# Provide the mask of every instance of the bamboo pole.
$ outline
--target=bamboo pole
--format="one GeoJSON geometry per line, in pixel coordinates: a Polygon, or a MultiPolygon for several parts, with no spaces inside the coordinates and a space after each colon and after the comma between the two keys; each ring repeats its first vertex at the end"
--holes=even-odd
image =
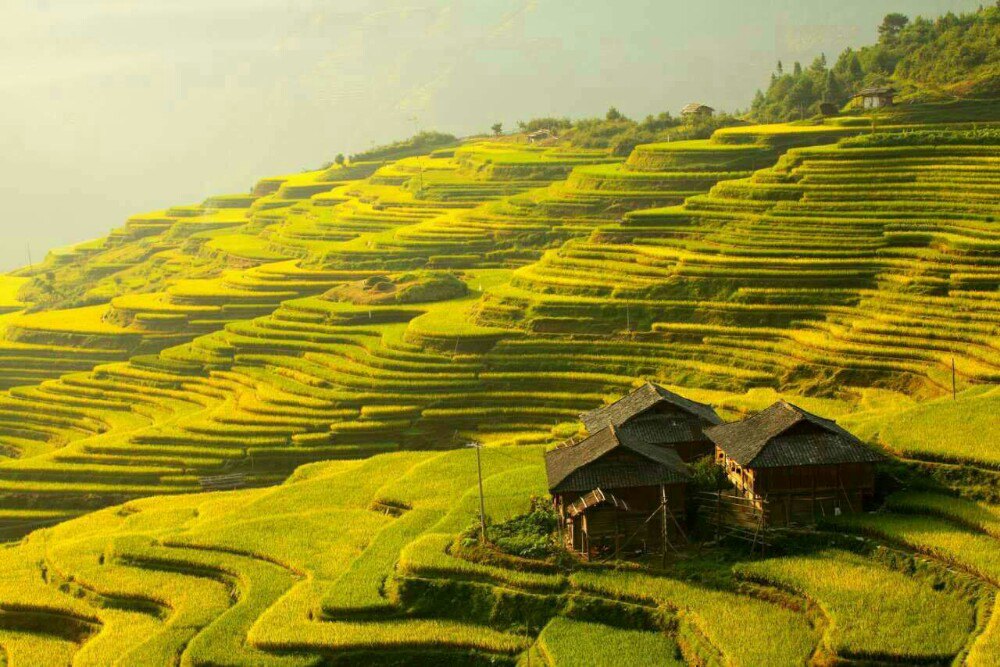
{"type": "Polygon", "coordinates": [[[668,542],[667,533],[667,504],[665,486],[661,484],[660,486],[661,496],[661,505],[660,509],[662,514],[661,519],[661,526],[662,548],[663,552],[662,557],[662,567],[665,568],[667,561],[667,546],[668,542]]]}
{"type": "Polygon", "coordinates": [[[953,401],[957,400],[957,394],[956,371],[955,359],[953,355],[951,360],[952,380],[952,385],[953,401]]]}
{"type": "Polygon", "coordinates": [[[476,453],[478,476],[479,502],[480,506],[480,520],[481,540],[483,544],[487,543],[485,517],[485,510],[483,484],[481,457],[481,451],[482,445],[479,443],[470,443],[468,446],[475,449],[476,453]]]}

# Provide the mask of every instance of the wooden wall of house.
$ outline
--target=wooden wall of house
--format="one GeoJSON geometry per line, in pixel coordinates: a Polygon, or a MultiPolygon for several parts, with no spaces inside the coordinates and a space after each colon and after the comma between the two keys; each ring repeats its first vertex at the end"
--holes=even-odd
{"type": "Polygon", "coordinates": [[[744,468],[724,454],[721,449],[716,448],[716,462],[724,468],[731,482],[740,490],[762,496],[778,494],[812,493],[814,490],[824,492],[837,489],[856,490],[869,493],[874,490],[875,480],[875,463],[849,463],[826,465],[810,465],[762,468],[758,469],[744,468]]]}
{"type": "MultiPolygon", "coordinates": [[[[593,557],[603,553],[612,553],[619,548],[622,556],[638,552],[659,552],[662,548],[662,523],[659,516],[648,522],[650,512],[627,512],[616,510],[610,506],[602,506],[591,509],[572,520],[572,527],[568,530],[573,534],[572,545],[573,550],[582,553],[586,550],[587,555],[593,557]]],[[[675,544],[680,539],[680,530],[674,520],[668,520],[667,525],[668,540],[675,544]]],[[[683,513],[678,517],[675,512],[679,523],[683,526],[683,513]]]]}
{"type": "Polygon", "coordinates": [[[854,490],[874,490],[875,468],[874,463],[844,463],[846,464],[779,467],[755,470],[751,471],[753,478],[753,490],[760,495],[767,495],[789,493],[810,493],[814,490],[820,492],[843,489],[854,490]]]}
{"type": "Polygon", "coordinates": [[[713,443],[707,439],[689,442],[675,443],[671,445],[677,452],[678,456],[685,462],[691,462],[712,454],[713,447],[713,443]]]}
{"type": "Polygon", "coordinates": [[[812,524],[826,517],[830,517],[862,511],[869,495],[859,489],[849,489],[836,492],[821,492],[814,495],[810,493],[786,494],[769,496],[766,506],[766,519],[769,526],[783,526],[791,524],[812,524]]]}
{"type": "MultiPolygon", "coordinates": [[[[647,522],[649,515],[659,507],[661,498],[659,485],[619,489],[602,489],[628,504],[629,511],[623,511],[606,504],[594,507],[572,518],[564,515],[564,508],[583,494],[565,494],[557,497],[556,502],[564,521],[564,542],[566,547],[580,553],[587,551],[591,557],[602,551],[613,551],[617,547],[622,549],[623,555],[639,550],[658,551],[662,549],[662,524],[659,517],[647,522]]],[[[666,491],[668,507],[681,526],[685,525],[685,507],[686,497],[684,484],[666,485],[666,491]]],[[[668,539],[675,541],[680,537],[680,530],[674,520],[668,520],[668,539]]]]}
{"type": "Polygon", "coordinates": [[[863,511],[873,496],[875,487],[875,463],[850,463],[827,465],[794,466],[754,469],[742,468],[717,448],[716,460],[726,471],[729,479],[739,491],[748,496],[766,499],[767,524],[780,527],[792,523],[812,523],[825,517],[863,511]]]}

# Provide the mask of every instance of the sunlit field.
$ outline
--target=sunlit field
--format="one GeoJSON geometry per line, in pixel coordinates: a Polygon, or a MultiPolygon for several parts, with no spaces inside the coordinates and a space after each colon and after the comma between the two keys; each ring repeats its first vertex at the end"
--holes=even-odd
{"type": "MultiPolygon", "coordinates": [[[[613,107],[602,120],[539,119],[467,138],[430,132],[293,173],[261,177],[250,189],[136,214],[101,238],[52,252],[0,281],[0,652],[6,665],[598,665],[1000,665],[1000,113],[987,66],[974,65],[957,84],[893,51],[898,100],[890,107],[867,111],[836,85],[865,81],[874,52],[847,51],[836,66],[780,71],[744,115],[701,112],[631,121],[613,107]],[[551,508],[544,452],[586,434],[580,414],[609,403],[649,381],[710,406],[726,421],[742,420],[782,399],[838,422],[881,455],[870,512],[825,514],[816,524],[766,531],[751,545],[705,527],[697,492],[727,485],[711,458],[691,463],[688,503],[679,513],[690,531],[666,556],[583,560],[557,547],[551,523],[536,554],[502,532],[551,508]],[[819,72],[830,89],[794,109],[784,89],[819,72]]],[[[961,22],[969,63],[1000,12],[990,7],[961,22]]],[[[917,38],[887,18],[879,48],[917,38]]]]}

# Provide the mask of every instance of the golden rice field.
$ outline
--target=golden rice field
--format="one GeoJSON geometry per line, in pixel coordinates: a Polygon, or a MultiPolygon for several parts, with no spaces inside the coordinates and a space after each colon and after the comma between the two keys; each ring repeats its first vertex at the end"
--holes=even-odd
{"type": "Polygon", "coordinates": [[[51,254],[42,263],[0,278],[0,529],[6,541],[0,578],[0,646],[8,664],[579,664],[582,651],[597,664],[797,665],[802,664],[996,664],[1000,659],[1000,452],[995,445],[1000,429],[1000,144],[980,105],[950,106],[947,118],[919,109],[897,113],[877,130],[845,118],[720,129],[711,139],[640,145],[625,159],[603,150],[477,138],[445,150],[260,179],[253,190],[134,216],[104,238],[51,254]],[[726,546],[682,555],[667,568],[543,564],[531,569],[462,550],[460,537],[478,509],[473,440],[483,442],[486,511],[497,523],[522,512],[545,490],[542,450],[580,432],[579,415],[647,380],[657,380],[736,419],[784,397],[839,422],[892,455],[884,510],[831,522],[760,559],[726,546]],[[238,474],[243,489],[213,492],[207,478],[238,474]]]}

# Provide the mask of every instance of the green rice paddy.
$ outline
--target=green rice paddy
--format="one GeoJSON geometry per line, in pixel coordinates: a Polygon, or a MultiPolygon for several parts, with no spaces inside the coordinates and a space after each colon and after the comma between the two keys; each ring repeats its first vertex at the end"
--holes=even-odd
{"type": "Polygon", "coordinates": [[[721,129],[711,139],[640,146],[625,160],[601,150],[474,139],[435,154],[264,178],[250,192],[134,216],[107,237],[60,252],[0,280],[0,533],[12,543],[2,554],[0,643],[9,664],[320,664],[332,662],[783,665],[882,662],[991,665],[1000,657],[997,455],[1000,303],[1000,147],[983,139],[980,107],[972,131],[957,108],[949,119],[915,109],[872,130],[849,119],[721,129]],[[840,421],[890,453],[925,487],[890,496],[882,513],[838,519],[820,537],[762,559],[720,550],[684,557],[668,568],[543,567],[537,571],[473,558],[457,546],[478,505],[472,440],[483,442],[487,512],[495,522],[520,513],[545,489],[542,450],[580,431],[576,415],[623,393],[645,378],[660,381],[735,418],[785,397],[840,421]],[[241,473],[246,489],[202,493],[204,477],[241,473]],[[398,301],[376,292],[395,280],[423,296],[398,301]],[[442,274],[457,276],[465,290],[435,292],[442,274]]]}

